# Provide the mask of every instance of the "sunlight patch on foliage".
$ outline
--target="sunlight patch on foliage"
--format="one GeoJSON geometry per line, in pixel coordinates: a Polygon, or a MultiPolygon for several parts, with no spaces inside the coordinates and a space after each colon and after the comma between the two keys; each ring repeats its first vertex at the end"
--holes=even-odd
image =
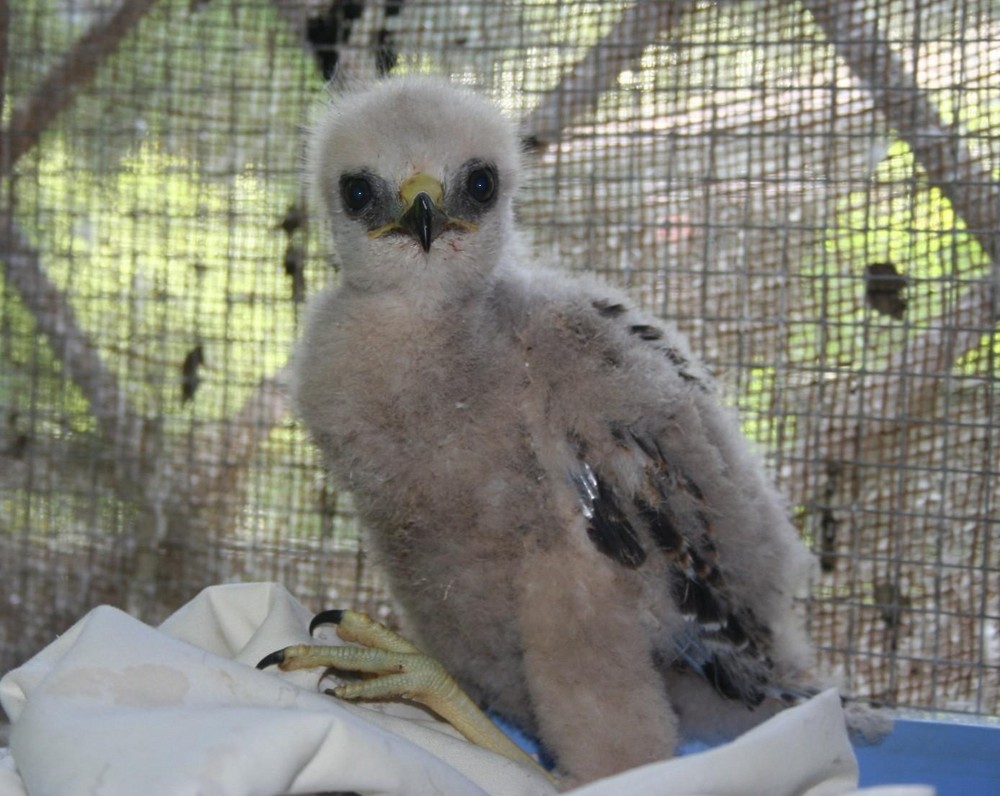
{"type": "Polygon", "coordinates": [[[769,450],[778,450],[783,439],[794,439],[796,432],[796,417],[777,410],[773,403],[781,396],[783,391],[779,388],[777,368],[771,366],[746,367],[744,382],[740,385],[739,400],[739,413],[742,431],[745,435],[763,448],[769,450]]]}
{"type": "Polygon", "coordinates": [[[901,341],[900,335],[939,326],[943,308],[963,289],[962,280],[983,278],[988,271],[989,259],[940,190],[927,184],[907,144],[898,140],[891,144],[865,187],[849,192],[839,201],[821,245],[802,266],[814,305],[823,307],[824,325],[803,324],[789,349],[802,352],[803,359],[815,357],[838,366],[853,367],[884,359],[901,341]],[[865,302],[865,268],[875,263],[892,263],[907,282],[905,319],[894,319],[878,313],[865,302]]]}
{"type": "Polygon", "coordinates": [[[20,197],[26,228],[32,228],[50,278],[70,297],[81,325],[127,389],[140,414],[157,414],[180,403],[179,370],[187,352],[199,343],[204,345],[207,365],[197,403],[200,415],[222,418],[263,377],[281,367],[294,335],[296,308],[289,299],[287,281],[282,269],[284,239],[272,226],[283,211],[288,192],[275,192],[251,165],[230,181],[206,179],[196,162],[164,151],[155,141],[145,141],[136,152],[123,156],[118,170],[98,174],[74,162],[62,140],[52,140],[39,162],[36,183],[22,185],[20,197]]]}
{"type": "Polygon", "coordinates": [[[956,362],[956,369],[965,376],[978,376],[987,378],[995,390],[997,381],[996,375],[1000,370],[1000,323],[992,331],[983,335],[979,346],[969,351],[956,362]]]}

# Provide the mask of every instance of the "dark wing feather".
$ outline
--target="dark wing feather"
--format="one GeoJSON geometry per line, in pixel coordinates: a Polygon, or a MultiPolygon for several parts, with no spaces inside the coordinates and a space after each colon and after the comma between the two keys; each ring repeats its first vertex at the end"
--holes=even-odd
{"type": "Polygon", "coordinates": [[[700,487],[678,466],[670,461],[654,438],[618,430],[611,433],[620,446],[628,448],[642,463],[646,477],[642,494],[624,496],[585,459],[585,447],[577,442],[578,462],[570,477],[576,489],[582,512],[588,523],[588,536],[598,550],[624,567],[640,568],[654,549],[669,560],[670,593],[685,622],[684,629],[673,641],[675,655],[670,665],[702,675],[720,695],[754,707],[770,694],[772,665],[765,652],[769,644],[770,633],[748,607],[735,605],[729,594],[715,542],[710,508],[700,487]]]}
{"type": "Polygon", "coordinates": [[[755,706],[765,697],[771,677],[772,665],[765,652],[769,645],[770,633],[748,607],[736,605],[729,593],[715,541],[711,509],[696,481],[668,457],[655,438],[633,433],[637,454],[644,460],[647,494],[641,498],[641,509],[648,531],[663,552],[671,558],[671,590],[678,608],[685,619],[684,633],[675,641],[678,663],[704,676],[721,695],[755,706]]]}
{"type": "MultiPolygon", "coordinates": [[[[772,663],[766,653],[770,645],[770,632],[749,607],[736,604],[730,594],[715,541],[711,506],[694,478],[669,457],[655,435],[612,424],[607,430],[619,449],[635,457],[646,477],[636,494],[627,493],[601,468],[602,462],[592,461],[588,444],[578,437],[569,440],[577,455],[577,463],[569,475],[578,496],[590,540],[600,552],[625,567],[638,570],[653,554],[667,558],[670,595],[684,620],[683,630],[672,641],[673,653],[668,665],[701,674],[719,694],[753,707],[776,691],[772,681],[772,663]]],[[[661,352],[679,377],[706,391],[708,387],[689,360],[670,344],[670,340],[658,326],[635,322],[626,306],[604,299],[591,302],[599,323],[618,326],[630,339],[661,352]]]]}
{"type": "Polygon", "coordinates": [[[671,364],[679,377],[705,391],[709,389],[703,374],[699,373],[699,368],[669,342],[666,334],[662,328],[645,322],[633,322],[629,318],[630,310],[624,304],[605,299],[591,301],[591,307],[605,323],[618,324],[620,328],[661,353],[671,364]]]}
{"type": "Polygon", "coordinates": [[[641,543],[635,528],[628,520],[615,495],[605,482],[585,462],[581,462],[579,468],[571,475],[580,497],[583,512],[588,521],[588,536],[601,553],[609,556],[623,566],[634,569],[640,566],[646,560],[646,552],[641,543]]]}

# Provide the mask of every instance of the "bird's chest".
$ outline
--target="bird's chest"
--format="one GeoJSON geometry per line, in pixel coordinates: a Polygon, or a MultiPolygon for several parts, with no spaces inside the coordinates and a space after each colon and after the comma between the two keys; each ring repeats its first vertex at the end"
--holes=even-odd
{"type": "Polygon", "coordinates": [[[329,364],[343,428],[353,430],[353,455],[383,457],[402,462],[422,462],[424,467],[443,474],[465,465],[473,452],[488,458],[508,443],[511,428],[516,426],[522,386],[510,353],[499,338],[468,334],[460,324],[442,329],[439,323],[434,329],[421,324],[390,334],[385,330],[356,330],[329,364]]]}

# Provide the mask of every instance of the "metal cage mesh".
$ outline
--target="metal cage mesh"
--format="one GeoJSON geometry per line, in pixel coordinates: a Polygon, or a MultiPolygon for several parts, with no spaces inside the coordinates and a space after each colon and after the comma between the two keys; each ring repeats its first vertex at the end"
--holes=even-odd
{"type": "Polygon", "coordinates": [[[304,126],[334,68],[359,76],[428,69],[480,87],[521,121],[532,171],[517,212],[539,254],[570,270],[598,272],[683,329],[739,407],[747,435],[757,441],[819,563],[809,607],[812,631],[825,659],[856,692],[891,704],[987,714],[1000,713],[1000,568],[994,548],[1000,513],[997,290],[1000,259],[1000,9],[992,0],[684,2],[337,0],[19,0],[2,4],[0,262],[0,671],[23,662],[95,604],[113,603],[155,622],[212,582],[279,579],[314,608],[346,603],[392,618],[385,585],[367,561],[349,498],[327,483],[281,389],[304,299],[337,276],[298,185],[304,126]]]}

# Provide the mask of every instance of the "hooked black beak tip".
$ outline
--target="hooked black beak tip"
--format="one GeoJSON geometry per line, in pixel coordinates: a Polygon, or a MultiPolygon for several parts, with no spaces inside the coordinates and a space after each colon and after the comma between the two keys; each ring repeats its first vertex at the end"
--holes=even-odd
{"type": "Polygon", "coordinates": [[[433,217],[434,205],[427,194],[421,193],[416,198],[415,205],[419,206],[417,237],[425,253],[429,251],[433,238],[433,217]]]}
{"type": "Polygon", "coordinates": [[[416,196],[410,206],[400,220],[401,225],[417,239],[425,253],[430,251],[431,244],[443,226],[439,217],[443,215],[442,211],[438,209],[428,194],[420,191],[416,196]]]}

